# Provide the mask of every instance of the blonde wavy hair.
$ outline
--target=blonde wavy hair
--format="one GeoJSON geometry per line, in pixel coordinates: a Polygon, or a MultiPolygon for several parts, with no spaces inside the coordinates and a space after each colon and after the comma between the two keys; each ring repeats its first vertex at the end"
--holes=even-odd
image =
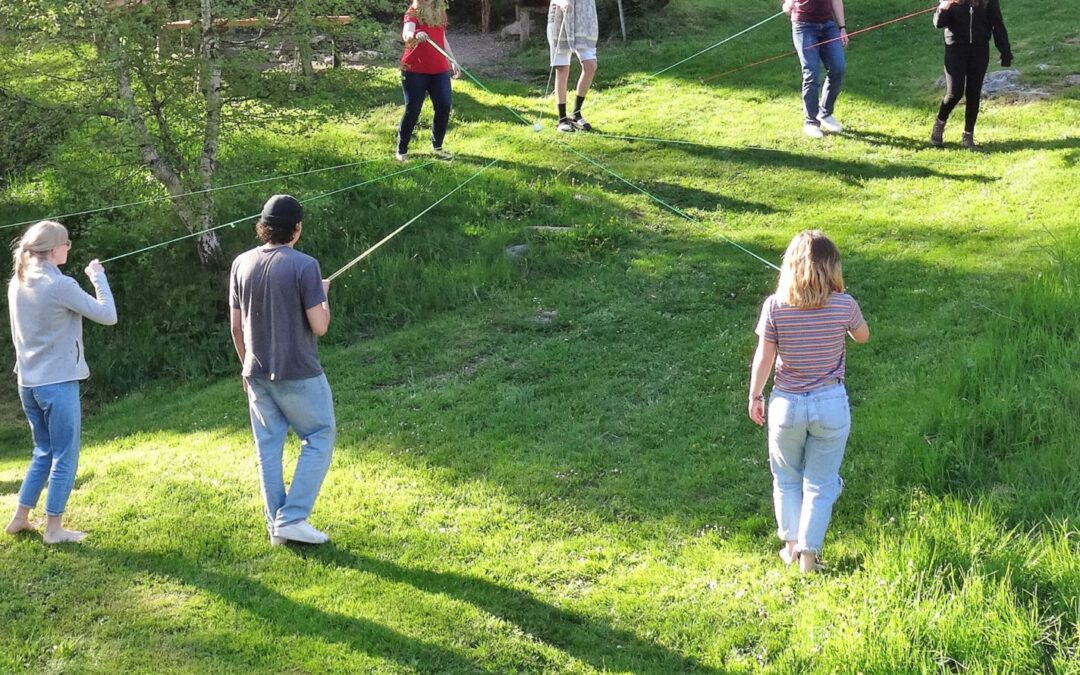
{"type": "Polygon", "coordinates": [[[413,0],[412,6],[416,11],[417,18],[420,24],[431,26],[443,26],[447,24],[447,0],[432,0],[428,3],[423,0],[413,0]]]}
{"type": "Polygon", "coordinates": [[[821,230],[806,230],[796,235],[791,241],[785,252],[776,294],[780,300],[794,307],[807,309],[824,307],[828,302],[831,294],[843,292],[844,286],[840,254],[834,243],[821,230]]]}
{"type": "Polygon", "coordinates": [[[20,239],[13,244],[13,279],[17,280],[20,286],[24,284],[27,265],[34,259],[42,261],[48,258],[50,252],[54,249],[65,244],[69,239],[68,231],[63,225],[52,221],[40,221],[29,228],[20,239]]]}

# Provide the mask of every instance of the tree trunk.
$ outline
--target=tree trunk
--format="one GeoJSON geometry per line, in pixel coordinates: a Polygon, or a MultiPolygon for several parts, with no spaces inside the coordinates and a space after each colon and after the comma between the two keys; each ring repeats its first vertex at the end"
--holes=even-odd
{"type": "MultiPolygon", "coordinates": [[[[222,104],[222,70],[219,38],[213,26],[210,0],[202,0],[202,51],[201,78],[206,109],[203,146],[199,164],[200,189],[205,191],[200,200],[202,207],[200,231],[211,228],[214,218],[213,200],[209,191],[213,186],[213,178],[217,168],[222,104]]],[[[200,257],[204,262],[219,259],[222,254],[219,240],[215,232],[208,232],[198,237],[198,242],[200,257]]]]}
{"type": "Polygon", "coordinates": [[[481,15],[482,33],[485,34],[489,33],[491,20],[491,0],[481,0],[481,15]]]}
{"type": "MultiPolygon", "coordinates": [[[[124,117],[135,134],[142,160],[154,176],[174,198],[191,191],[187,189],[181,176],[184,167],[171,165],[162,155],[157,143],[147,127],[144,114],[138,107],[132,85],[130,67],[118,37],[113,32],[107,39],[107,45],[112,54],[112,61],[117,83],[117,94],[122,106],[124,117]]],[[[189,231],[193,233],[208,228],[213,217],[212,200],[208,194],[173,199],[174,211],[189,231]]],[[[200,236],[198,244],[199,256],[203,263],[210,264],[222,258],[220,243],[214,232],[200,236]]],[[[215,130],[213,148],[215,160],[217,134],[215,130]]],[[[217,108],[220,114],[220,98],[217,108]]]]}
{"type": "Polygon", "coordinates": [[[313,57],[313,51],[310,43],[310,39],[306,37],[301,37],[297,42],[298,58],[299,58],[302,71],[307,78],[314,78],[313,57]]]}

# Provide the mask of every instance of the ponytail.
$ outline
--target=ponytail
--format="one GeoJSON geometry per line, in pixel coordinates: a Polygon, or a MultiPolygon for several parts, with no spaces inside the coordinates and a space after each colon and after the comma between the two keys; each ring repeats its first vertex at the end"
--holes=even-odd
{"type": "Polygon", "coordinates": [[[14,276],[17,280],[19,285],[23,285],[25,278],[25,268],[28,261],[29,252],[19,243],[14,247],[13,260],[13,268],[14,276]]]}
{"type": "Polygon", "coordinates": [[[45,260],[53,249],[65,244],[68,240],[68,233],[64,225],[51,221],[40,221],[29,228],[13,246],[13,279],[17,281],[20,286],[25,283],[26,269],[32,259],[45,260]]]}

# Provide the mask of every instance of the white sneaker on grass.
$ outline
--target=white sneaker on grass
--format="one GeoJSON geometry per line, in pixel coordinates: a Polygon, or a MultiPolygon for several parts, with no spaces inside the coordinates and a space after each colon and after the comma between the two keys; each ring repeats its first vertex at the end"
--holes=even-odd
{"type": "Polygon", "coordinates": [[[313,527],[305,519],[285,526],[276,527],[275,536],[281,539],[303,543],[314,544],[322,544],[329,541],[329,536],[313,527]]]}
{"type": "Polygon", "coordinates": [[[407,153],[395,153],[395,157],[396,161],[401,162],[406,162],[410,159],[407,153]]]}
{"type": "Polygon", "coordinates": [[[578,130],[587,132],[592,130],[592,126],[579,114],[570,118],[569,119],[571,124],[578,130]]]}
{"type": "Polygon", "coordinates": [[[811,122],[805,122],[803,126],[803,133],[809,137],[818,139],[823,138],[824,135],[819,125],[811,122]]]}
{"type": "Polygon", "coordinates": [[[288,541],[284,538],[271,534],[269,537],[270,545],[275,547],[284,545],[288,541]]]}
{"type": "Polygon", "coordinates": [[[818,118],[821,128],[831,133],[838,133],[842,132],[844,128],[841,123],[838,122],[833,115],[819,115],[818,118]]]}

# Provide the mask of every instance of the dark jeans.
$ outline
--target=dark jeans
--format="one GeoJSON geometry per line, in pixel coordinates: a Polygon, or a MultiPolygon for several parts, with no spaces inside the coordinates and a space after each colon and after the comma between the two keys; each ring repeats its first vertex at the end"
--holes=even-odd
{"type": "Polygon", "coordinates": [[[449,71],[432,75],[402,71],[402,86],[405,103],[405,111],[398,127],[398,152],[403,154],[407,152],[413,131],[418,120],[425,98],[430,95],[434,110],[434,119],[432,129],[432,146],[437,149],[442,147],[449,121],[452,99],[451,76],[449,71]]]}
{"type": "Polygon", "coordinates": [[[844,49],[839,40],[840,32],[835,21],[831,20],[822,23],[806,22],[792,22],[793,42],[799,57],[802,71],[802,95],[806,122],[818,125],[818,116],[832,115],[835,103],[839,95],[846,66],[844,49]],[[819,103],[820,68],[823,62],[826,70],[824,90],[819,103]],[[831,40],[826,44],[819,44],[831,40]]]}
{"type": "Polygon", "coordinates": [[[946,93],[938,113],[938,118],[945,122],[961,98],[965,98],[965,132],[973,133],[978,115],[983,81],[989,64],[989,41],[968,44],[946,45],[944,63],[946,86],[946,93]]]}

